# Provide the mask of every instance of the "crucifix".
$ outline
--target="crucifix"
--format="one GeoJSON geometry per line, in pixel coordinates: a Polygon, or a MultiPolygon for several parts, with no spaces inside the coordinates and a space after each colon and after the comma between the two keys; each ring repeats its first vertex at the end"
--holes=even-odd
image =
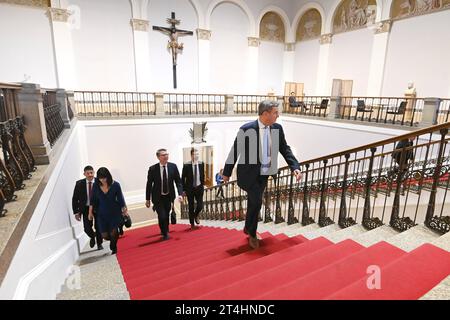
{"type": "Polygon", "coordinates": [[[176,72],[177,58],[177,54],[182,52],[183,48],[183,43],[178,43],[178,36],[193,35],[192,31],[177,29],[176,25],[180,24],[180,20],[175,19],[175,13],[171,11],[171,18],[166,19],[167,23],[171,25],[171,27],[167,27],[153,26],[153,30],[161,31],[163,33],[169,36],[170,41],[169,39],[167,47],[171,51],[172,56],[173,72],[173,85],[176,90],[177,87],[176,72]]]}

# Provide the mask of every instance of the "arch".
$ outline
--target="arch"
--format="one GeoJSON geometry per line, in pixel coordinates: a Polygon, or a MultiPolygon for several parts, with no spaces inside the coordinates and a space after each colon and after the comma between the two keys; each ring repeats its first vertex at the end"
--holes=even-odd
{"type": "MultiPolygon", "coordinates": [[[[333,24],[336,13],[340,5],[343,0],[336,0],[330,9],[330,13],[327,17],[325,26],[324,33],[332,33],[333,29],[333,24]]],[[[377,8],[376,11],[375,23],[381,20],[383,8],[383,3],[382,5],[383,0],[375,0],[377,8]]],[[[392,0],[387,0],[390,1],[392,0]]]]}
{"type": "Polygon", "coordinates": [[[325,23],[326,19],[325,12],[323,8],[320,4],[313,2],[309,2],[302,6],[296,15],[291,26],[293,41],[294,43],[296,40],[296,34],[298,26],[299,23],[301,18],[307,11],[311,9],[315,9],[318,10],[321,16],[322,24],[321,29],[323,34],[329,32],[324,32],[325,28],[325,23]]]}
{"type": "Polygon", "coordinates": [[[194,8],[197,15],[198,23],[198,28],[202,29],[204,28],[205,18],[203,13],[202,8],[199,2],[199,0],[189,0],[189,1],[192,5],[194,8]]]}
{"type": "Polygon", "coordinates": [[[285,29],[285,42],[289,43],[294,41],[291,41],[291,28],[288,16],[287,15],[284,10],[276,6],[271,5],[266,7],[261,11],[261,12],[258,19],[256,24],[257,28],[256,33],[256,37],[260,38],[260,27],[261,21],[266,13],[270,12],[274,12],[278,14],[283,22],[285,29]]]}
{"type": "Polygon", "coordinates": [[[256,27],[255,20],[247,4],[242,0],[213,0],[210,4],[207,10],[205,17],[205,29],[211,30],[210,29],[210,22],[212,13],[216,7],[222,3],[231,3],[236,5],[241,8],[245,14],[246,14],[249,21],[249,37],[256,37],[257,32],[256,31],[256,27]]]}

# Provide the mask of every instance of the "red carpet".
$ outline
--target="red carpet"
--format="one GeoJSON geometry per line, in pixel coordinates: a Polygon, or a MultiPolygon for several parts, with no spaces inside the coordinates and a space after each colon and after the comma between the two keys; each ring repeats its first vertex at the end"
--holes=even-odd
{"type": "Polygon", "coordinates": [[[310,241],[301,236],[290,238],[282,234],[276,236],[266,233],[261,234],[260,248],[255,250],[249,248],[247,238],[242,231],[208,227],[202,227],[191,232],[190,225],[178,225],[170,226],[170,239],[162,242],[158,225],[127,231],[118,244],[118,259],[131,299],[175,300],[204,299],[354,299],[418,299],[450,274],[450,253],[431,245],[424,245],[409,253],[403,251],[385,242],[381,242],[370,247],[366,248],[351,240],[346,240],[335,244],[322,237],[310,241]],[[375,265],[381,269],[381,289],[369,290],[367,286],[368,267],[375,265]]]}

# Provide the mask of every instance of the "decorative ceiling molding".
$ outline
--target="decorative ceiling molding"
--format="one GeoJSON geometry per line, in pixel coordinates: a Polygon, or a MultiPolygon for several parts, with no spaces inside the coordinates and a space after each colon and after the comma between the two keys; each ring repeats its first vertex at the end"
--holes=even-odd
{"type": "Polygon", "coordinates": [[[257,47],[259,47],[260,43],[260,39],[255,37],[248,37],[248,46],[257,47]]]}
{"type": "Polygon", "coordinates": [[[375,34],[385,33],[390,32],[392,24],[392,20],[385,20],[378,23],[375,29],[375,34]]]}
{"type": "Polygon", "coordinates": [[[200,40],[210,40],[211,34],[211,30],[201,29],[196,29],[197,37],[200,40]]]}
{"type": "Polygon", "coordinates": [[[391,5],[390,14],[391,19],[400,19],[407,18],[430,13],[446,9],[450,9],[450,0],[393,0],[391,5]]]}
{"type": "Polygon", "coordinates": [[[320,40],[319,38],[319,43],[322,44],[331,44],[332,42],[332,40],[333,34],[330,33],[328,34],[321,35],[320,40]]]}
{"type": "Polygon", "coordinates": [[[284,51],[290,52],[295,51],[295,43],[285,43],[285,46],[284,51]]]}
{"type": "Polygon", "coordinates": [[[0,0],[0,3],[4,3],[18,5],[28,6],[46,8],[51,7],[51,1],[49,0],[0,0]]]}
{"type": "Polygon", "coordinates": [[[148,20],[136,19],[131,19],[130,22],[132,27],[134,31],[139,31],[148,32],[149,28],[149,22],[148,20]]]}
{"type": "Polygon", "coordinates": [[[71,14],[72,13],[65,9],[55,8],[48,8],[47,14],[51,20],[51,21],[56,22],[67,22],[71,14]]]}

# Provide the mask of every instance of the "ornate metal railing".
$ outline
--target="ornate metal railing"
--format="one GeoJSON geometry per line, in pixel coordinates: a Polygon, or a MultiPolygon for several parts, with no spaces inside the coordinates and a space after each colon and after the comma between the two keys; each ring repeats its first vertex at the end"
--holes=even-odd
{"type": "Polygon", "coordinates": [[[74,93],[75,111],[78,117],[104,117],[143,116],[154,115],[156,114],[155,101],[155,97],[154,93],[126,92],[114,92],[92,91],[79,91],[74,93]]]}
{"type": "Polygon", "coordinates": [[[235,113],[244,114],[258,114],[258,107],[261,101],[266,100],[277,100],[277,96],[259,95],[234,95],[233,108],[235,113]]]}
{"type": "Polygon", "coordinates": [[[171,115],[184,115],[205,114],[214,115],[226,113],[225,95],[213,94],[193,94],[171,93],[169,94],[164,94],[164,113],[171,115]]]}
{"type": "Polygon", "coordinates": [[[437,122],[438,124],[445,123],[450,121],[450,99],[441,99],[438,112],[437,118],[437,122]]]}
{"type": "Polygon", "coordinates": [[[416,98],[394,97],[341,97],[339,106],[340,116],[342,119],[363,121],[381,123],[389,123],[410,126],[417,126],[422,118],[422,113],[424,105],[424,100],[416,98]]]}
{"type": "Polygon", "coordinates": [[[300,115],[304,115],[321,117],[325,117],[328,115],[331,97],[327,96],[299,96],[295,97],[295,103],[289,103],[289,97],[285,95],[284,100],[284,108],[285,112],[289,114],[300,115]]]}
{"type": "Polygon", "coordinates": [[[29,179],[32,173],[35,169],[35,161],[30,148],[25,140],[24,135],[25,128],[20,108],[18,104],[17,93],[21,87],[16,85],[4,84],[0,84],[0,145],[2,150],[0,154],[0,217],[4,216],[6,212],[4,208],[5,203],[16,199],[15,191],[24,187],[24,180],[29,179]]]}
{"type": "MultiPolygon", "coordinates": [[[[281,168],[277,175],[269,178],[265,193],[260,219],[266,222],[272,221],[276,223],[287,222],[288,224],[299,223],[306,225],[316,222],[322,227],[336,223],[343,228],[359,223],[368,229],[373,229],[387,223],[398,231],[405,231],[418,223],[422,223],[441,234],[450,231],[450,200],[448,194],[450,183],[450,153],[448,132],[450,123],[446,123],[397,137],[300,163],[304,175],[300,182],[296,182],[288,168],[281,168]],[[399,146],[401,140],[413,142],[411,146],[407,145],[399,146]]],[[[226,197],[217,197],[218,186],[205,189],[203,219],[244,220],[246,212],[246,193],[238,187],[235,180],[222,186],[226,197]]],[[[187,217],[187,208],[183,205],[183,216],[187,217]]]]}
{"type": "Polygon", "coordinates": [[[46,91],[42,93],[43,99],[43,105],[45,122],[48,141],[49,141],[51,146],[53,146],[62,133],[64,129],[64,123],[61,116],[61,105],[57,103],[56,98],[56,91],[46,91]]]}

